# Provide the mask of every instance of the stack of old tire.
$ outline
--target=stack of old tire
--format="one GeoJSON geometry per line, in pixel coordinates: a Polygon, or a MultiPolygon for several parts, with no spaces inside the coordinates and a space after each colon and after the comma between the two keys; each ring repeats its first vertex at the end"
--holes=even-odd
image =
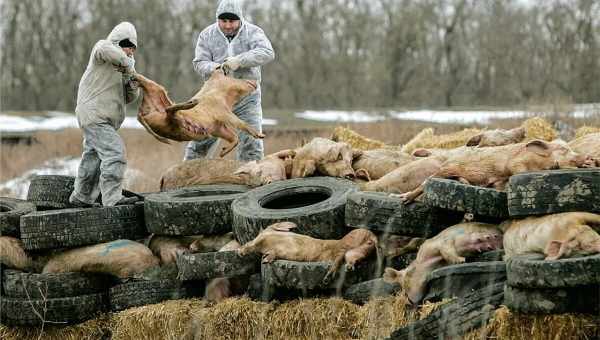
{"type": "MultiPolygon", "coordinates": [[[[232,232],[231,202],[250,189],[246,186],[226,184],[214,185],[203,185],[147,195],[145,199],[145,218],[148,230],[155,235],[175,237],[182,236],[208,236],[223,235],[232,232]]],[[[177,257],[178,279],[185,285],[192,285],[199,287],[198,283],[192,282],[205,282],[212,279],[222,277],[236,278],[258,272],[260,258],[256,256],[240,256],[234,251],[216,251],[181,255],[177,257]]]]}
{"type": "MultiPolygon", "coordinates": [[[[385,194],[367,193],[358,193],[353,201],[356,207],[347,212],[350,224],[361,225],[360,219],[351,213],[360,207],[364,208],[361,213],[366,219],[362,223],[384,226],[386,232],[396,231],[400,234],[430,238],[449,226],[459,223],[468,214],[473,221],[497,224],[508,217],[507,197],[506,193],[498,190],[468,185],[457,181],[442,179],[429,179],[425,185],[421,201],[404,205],[396,198],[389,198],[385,194]]],[[[393,332],[390,338],[397,339],[453,338],[462,336],[470,330],[484,324],[493,315],[492,311],[503,302],[503,288],[506,281],[506,264],[502,260],[503,250],[487,252],[467,259],[466,263],[446,266],[430,273],[427,278],[427,292],[423,301],[435,302],[447,298],[456,298],[425,318],[412,323],[393,332]]]]}
{"type": "MultiPolygon", "coordinates": [[[[598,313],[600,305],[600,255],[550,260],[545,260],[543,255],[531,255],[515,256],[507,261],[507,284],[505,288],[505,305],[515,312],[542,314],[579,313],[598,313]]],[[[508,186],[508,207],[511,218],[516,218],[576,211],[600,213],[600,169],[576,169],[574,170],[558,170],[520,174],[511,177],[508,186]]]]}
{"type": "MultiPolygon", "coordinates": [[[[68,199],[74,184],[74,178],[69,176],[42,175],[34,177],[30,184],[27,201],[8,198],[0,198],[0,223],[2,235],[20,238],[29,257],[42,258],[54,252],[121,239],[139,240],[147,235],[143,217],[143,203],[110,207],[86,208],[74,208],[69,204],[68,199]]],[[[68,324],[75,323],[91,318],[98,313],[109,309],[109,289],[115,282],[115,278],[105,275],[73,272],[69,273],[41,274],[39,265],[27,272],[5,269],[2,274],[2,288],[0,302],[0,319],[3,324],[27,326],[48,323],[68,324]]]]}

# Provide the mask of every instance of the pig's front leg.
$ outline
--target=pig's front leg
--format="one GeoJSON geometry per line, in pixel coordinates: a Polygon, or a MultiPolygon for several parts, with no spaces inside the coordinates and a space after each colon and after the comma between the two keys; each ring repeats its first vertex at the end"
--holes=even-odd
{"type": "Polygon", "coordinates": [[[214,133],[214,135],[223,139],[229,143],[229,144],[223,147],[219,157],[223,157],[236,147],[239,142],[239,139],[235,131],[225,125],[221,125],[214,133]]]}
{"type": "Polygon", "coordinates": [[[264,254],[264,255],[261,262],[264,263],[269,263],[273,262],[276,258],[276,256],[272,253],[266,253],[268,254],[264,254]]]}
{"type": "Polygon", "coordinates": [[[241,256],[247,255],[248,254],[255,253],[259,251],[258,246],[262,239],[260,234],[258,237],[251,241],[245,244],[237,249],[237,253],[241,256]]]}
{"type": "Polygon", "coordinates": [[[345,257],[345,253],[341,253],[343,254],[338,255],[323,279],[323,284],[328,284],[335,275],[343,262],[345,257]]]}
{"type": "Polygon", "coordinates": [[[418,187],[411,191],[401,194],[391,194],[390,197],[398,197],[405,204],[411,203],[412,202],[423,193],[424,189],[424,183],[423,183],[418,186],[418,187]]]}
{"type": "Polygon", "coordinates": [[[466,261],[465,257],[460,256],[458,253],[455,245],[454,242],[445,242],[439,250],[442,257],[445,261],[451,264],[458,264],[463,263],[466,261]]]}

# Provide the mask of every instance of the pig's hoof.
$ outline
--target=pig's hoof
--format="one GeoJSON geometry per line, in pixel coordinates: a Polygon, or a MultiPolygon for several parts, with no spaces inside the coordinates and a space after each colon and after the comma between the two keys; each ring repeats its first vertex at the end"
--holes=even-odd
{"type": "Polygon", "coordinates": [[[346,264],[346,270],[349,271],[353,271],[355,268],[353,264],[346,264]]]}

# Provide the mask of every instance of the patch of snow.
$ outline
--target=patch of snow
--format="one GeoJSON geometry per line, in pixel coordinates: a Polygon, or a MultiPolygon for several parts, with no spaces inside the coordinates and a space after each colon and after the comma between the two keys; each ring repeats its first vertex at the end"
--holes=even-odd
{"type": "MultiPolygon", "coordinates": [[[[14,178],[0,184],[0,193],[4,196],[26,199],[29,186],[32,178],[37,175],[57,175],[76,176],[78,168],[81,158],[75,157],[68,157],[49,160],[39,167],[28,171],[21,176],[16,178],[14,178]]],[[[139,177],[143,177],[144,175],[140,170],[127,168],[125,176],[124,186],[128,186],[128,184],[139,177]]]]}
{"type": "Polygon", "coordinates": [[[377,114],[372,114],[362,111],[336,111],[332,110],[322,111],[315,111],[309,110],[307,111],[295,113],[295,117],[310,120],[330,122],[349,122],[366,123],[380,121],[387,119],[385,116],[377,114]]]}
{"type": "Polygon", "coordinates": [[[524,111],[441,111],[419,110],[417,111],[393,112],[389,112],[390,116],[396,119],[407,120],[412,120],[442,123],[456,123],[471,124],[473,123],[486,124],[492,119],[521,118],[531,114],[524,111]]]}

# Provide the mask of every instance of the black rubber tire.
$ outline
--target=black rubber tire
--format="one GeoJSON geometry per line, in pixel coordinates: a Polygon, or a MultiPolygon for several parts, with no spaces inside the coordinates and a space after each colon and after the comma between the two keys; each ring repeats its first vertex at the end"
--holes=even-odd
{"type": "Polygon", "coordinates": [[[505,288],[505,298],[504,303],[510,310],[518,313],[537,314],[587,313],[598,314],[600,303],[600,287],[597,285],[593,285],[563,288],[539,289],[532,289],[513,287],[507,285],[505,288]]]}
{"type": "Polygon", "coordinates": [[[344,298],[351,301],[356,304],[364,304],[370,299],[376,297],[383,297],[395,294],[402,289],[399,284],[391,284],[384,281],[380,278],[358,283],[351,286],[346,289],[343,294],[344,298]]]}
{"type": "Polygon", "coordinates": [[[121,239],[141,239],[148,234],[144,224],[143,209],[143,203],[139,202],[133,205],[123,205],[111,207],[78,209],[51,210],[35,212],[21,217],[21,236],[25,250],[39,250],[74,247],[101,243],[121,239]]]}
{"type": "Polygon", "coordinates": [[[210,279],[220,277],[234,277],[244,275],[248,275],[260,272],[260,256],[253,254],[242,256],[238,255],[236,251],[222,251],[220,252],[214,252],[190,254],[181,255],[177,259],[177,266],[179,269],[178,279],[183,280],[195,280],[210,279]]]}
{"type": "Polygon", "coordinates": [[[430,314],[425,318],[411,323],[392,332],[388,339],[400,340],[431,339],[449,339],[460,338],[465,334],[471,330],[485,325],[494,314],[494,310],[502,303],[504,294],[504,283],[498,283],[475,291],[463,298],[459,298],[444,305],[430,314]]]}
{"type": "MultiPolygon", "coordinates": [[[[37,210],[47,210],[73,208],[75,207],[69,201],[69,197],[74,189],[75,177],[62,175],[34,175],[29,185],[27,200],[33,203],[37,206],[37,210]]],[[[127,190],[123,190],[121,194],[125,197],[137,197],[143,200],[143,196],[127,190]]],[[[101,194],[95,202],[101,203],[101,194]]]]}
{"type": "Polygon", "coordinates": [[[463,297],[474,291],[493,284],[506,281],[506,264],[502,261],[494,261],[492,262],[477,262],[454,265],[449,266],[438,269],[430,273],[427,279],[427,292],[423,300],[433,302],[440,301],[445,298],[459,297],[463,297]]]}
{"type": "Polygon", "coordinates": [[[398,198],[394,198],[385,193],[360,191],[349,194],[345,210],[345,222],[348,227],[362,228],[394,234],[419,237],[432,237],[438,233],[446,227],[459,223],[463,219],[463,214],[433,207],[420,202],[414,202],[408,205],[403,204],[398,198]]]}
{"type": "Polygon", "coordinates": [[[363,261],[358,263],[353,271],[347,271],[343,264],[336,275],[328,284],[324,283],[323,280],[332,263],[326,262],[301,262],[282,260],[277,260],[270,263],[263,263],[261,266],[261,273],[263,284],[270,287],[280,287],[305,291],[319,289],[334,289],[342,287],[348,287],[354,284],[375,278],[375,267],[372,262],[363,261]]]}
{"type": "Polygon", "coordinates": [[[34,299],[49,298],[59,298],[92,294],[107,292],[109,287],[116,282],[111,276],[98,274],[74,272],[64,273],[44,274],[28,273],[20,271],[7,269],[3,271],[2,279],[3,283],[4,294],[9,297],[16,298],[30,298],[34,299]]]}
{"type": "Polygon", "coordinates": [[[260,231],[271,224],[281,221],[292,221],[298,225],[293,232],[321,239],[339,239],[347,233],[344,220],[344,212],[348,194],[356,191],[357,187],[352,181],[330,177],[312,177],[295,179],[275,182],[252,190],[238,198],[232,203],[233,215],[233,228],[236,239],[242,244],[246,243],[254,239],[260,231]],[[305,204],[315,202],[314,204],[305,204]]]}
{"type": "Polygon", "coordinates": [[[524,216],[576,211],[583,211],[600,213],[600,169],[577,169],[534,172],[519,174],[510,177],[507,189],[508,197],[508,208],[511,216],[524,216]]]}
{"type": "Polygon", "coordinates": [[[427,180],[424,189],[424,201],[429,205],[450,210],[468,213],[472,213],[477,217],[489,217],[503,219],[509,216],[508,212],[507,193],[490,188],[467,185],[454,180],[433,178],[427,180]]]}
{"type": "Polygon", "coordinates": [[[249,189],[247,186],[222,184],[220,185],[204,185],[147,195],[145,199],[145,207],[144,211],[148,230],[156,235],[196,235],[223,234],[232,231],[232,221],[231,202],[249,189]]]}
{"type": "Polygon", "coordinates": [[[510,258],[507,262],[507,280],[508,284],[515,287],[534,288],[551,288],[570,287],[595,284],[600,284],[600,255],[570,258],[548,261],[544,260],[544,256],[540,254],[533,255],[523,255],[510,258]]]}
{"type": "Polygon", "coordinates": [[[69,202],[69,198],[74,189],[75,178],[73,176],[55,175],[35,175],[31,180],[28,191],[27,200],[34,203],[38,208],[38,210],[62,209],[74,207],[69,202]]]}
{"type": "Polygon", "coordinates": [[[18,199],[4,197],[0,197],[0,236],[10,236],[19,237],[20,233],[20,218],[24,215],[36,211],[36,207],[33,203],[18,199]]]}
{"type": "Polygon", "coordinates": [[[43,315],[45,320],[65,324],[72,324],[84,321],[92,318],[101,312],[107,312],[107,293],[101,293],[99,294],[93,294],[62,298],[38,299],[30,299],[13,298],[2,296],[0,299],[0,322],[5,325],[10,326],[38,326],[42,324],[41,319],[36,315],[35,311],[43,315]],[[43,309],[46,308],[45,314],[43,309]]]}
{"type": "Polygon", "coordinates": [[[204,286],[203,282],[192,281],[188,282],[182,282],[178,280],[154,280],[150,281],[144,280],[133,280],[113,287],[109,290],[110,309],[113,311],[120,311],[128,308],[159,303],[166,300],[170,300],[183,299],[202,296],[204,291],[204,286]]]}

